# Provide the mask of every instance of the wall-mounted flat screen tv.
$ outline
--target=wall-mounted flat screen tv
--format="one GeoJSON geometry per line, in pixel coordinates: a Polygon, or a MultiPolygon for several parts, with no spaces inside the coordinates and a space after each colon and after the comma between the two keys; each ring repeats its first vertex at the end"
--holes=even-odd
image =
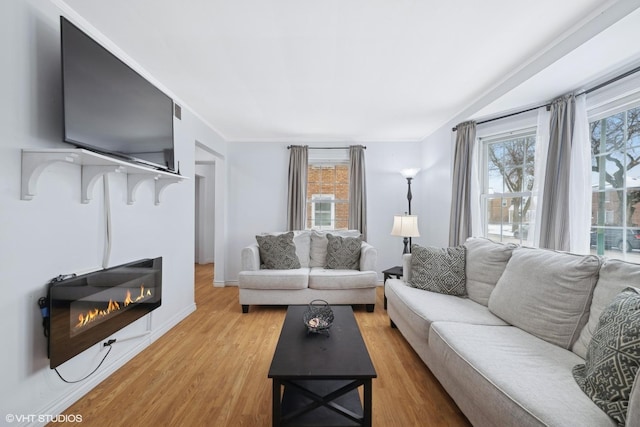
{"type": "Polygon", "coordinates": [[[64,128],[64,140],[79,147],[170,171],[175,171],[173,133],[173,100],[65,18],[61,16],[61,40],[64,128]]]}

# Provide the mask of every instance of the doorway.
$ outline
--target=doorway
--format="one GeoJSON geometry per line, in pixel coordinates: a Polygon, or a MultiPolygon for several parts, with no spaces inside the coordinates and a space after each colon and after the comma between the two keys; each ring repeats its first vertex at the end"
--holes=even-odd
{"type": "Polygon", "coordinates": [[[207,264],[214,263],[215,257],[215,161],[196,161],[195,176],[195,245],[194,249],[195,255],[194,259],[197,264],[207,264]]]}

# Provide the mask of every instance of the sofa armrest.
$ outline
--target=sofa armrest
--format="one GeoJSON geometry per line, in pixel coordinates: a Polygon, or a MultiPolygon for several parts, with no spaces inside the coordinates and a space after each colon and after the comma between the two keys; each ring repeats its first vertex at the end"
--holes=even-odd
{"type": "Polygon", "coordinates": [[[629,403],[627,411],[626,420],[626,427],[640,427],[640,370],[636,375],[629,399],[629,403]]]}
{"type": "Polygon", "coordinates": [[[403,274],[402,279],[404,282],[408,282],[410,278],[411,266],[411,254],[409,253],[407,254],[403,254],[402,260],[403,266],[403,274]]]}
{"type": "Polygon", "coordinates": [[[362,242],[361,249],[360,260],[360,264],[359,266],[361,271],[376,271],[377,261],[377,249],[371,245],[366,242],[362,242]]]}
{"type": "Polygon", "coordinates": [[[255,243],[243,248],[241,252],[241,271],[256,271],[260,269],[260,260],[258,244],[255,243]]]}

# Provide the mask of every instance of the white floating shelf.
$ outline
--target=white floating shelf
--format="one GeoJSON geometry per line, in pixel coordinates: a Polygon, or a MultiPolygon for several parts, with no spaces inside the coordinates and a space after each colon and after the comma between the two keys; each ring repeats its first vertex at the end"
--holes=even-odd
{"type": "Polygon", "coordinates": [[[96,182],[99,178],[108,173],[122,173],[127,174],[127,203],[132,205],[135,201],[135,193],[140,184],[146,180],[155,180],[155,205],[160,204],[160,197],[165,188],[169,185],[183,181],[186,177],[175,174],[128,162],[83,149],[47,149],[45,150],[22,150],[22,183],[21,196],[22,200],[32,200],[37,193],[37,185],[42,172],[51,164],[60,162],[79,165],[82,169],[81,176],[81,201],[86,204],[92,199],[93,191],[96,182]]]}

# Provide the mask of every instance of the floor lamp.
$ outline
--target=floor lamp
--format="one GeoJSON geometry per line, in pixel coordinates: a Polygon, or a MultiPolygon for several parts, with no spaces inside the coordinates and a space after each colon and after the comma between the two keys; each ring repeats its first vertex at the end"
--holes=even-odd
{"type": "Polygon", "coordinates": [[[419,168],[410,168],[401,170],[401,175],[407,180],[408,188],[407,196],[408,204],[408,209],[407,213],[411,216],[411,202],[412,198],[411,187],[411,181],[413,180],[420,170],[419,168]]]}
{"type": "Polygon", "coordinates": [[[411,187],[411,183],[420,170],[420,168],[408,168],[401,170],[400,174],[407,180],[408,189],[407,193],[408,207],[405,217],[399,216],[394,216],[394,225],[392,231],[392,235],[400,236],[404,237],[404,253],[410,253],[412,244],[411,237],[419,237],[419,233],[417,223],[417,216],[413,216],[412,218],[407,218],[412,216],[411,207],[412,196],[411,187]],[[398,225],[396,225],[396,221],[398,221],[398,225]]]}

